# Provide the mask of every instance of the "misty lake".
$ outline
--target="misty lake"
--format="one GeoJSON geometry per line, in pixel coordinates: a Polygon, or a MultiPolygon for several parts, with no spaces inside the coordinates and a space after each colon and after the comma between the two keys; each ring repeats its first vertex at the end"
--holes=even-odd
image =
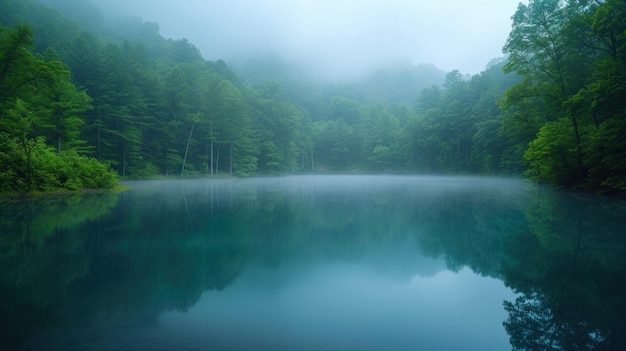
{"type": "Polygon", "coordinates": [[[118,194],[103,193],[33,199],[22,201],[0,200],[0,350],[525,350],[624,349],[626,342],[626,205],[624,201],[562,191],[513,179],[470,177],[380,176],[294,176],[270,178],[148,181],[125,182],[131,189],[118,194]]]}

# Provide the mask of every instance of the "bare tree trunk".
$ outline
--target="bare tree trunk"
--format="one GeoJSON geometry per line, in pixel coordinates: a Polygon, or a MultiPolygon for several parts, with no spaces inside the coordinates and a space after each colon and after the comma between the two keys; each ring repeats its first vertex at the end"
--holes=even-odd
{"type": "Polygon", "coordinates": [[[220,152],[219,143],[217,148],[216,155],[216,159],[215,172],[216,174],[219,173],[219,150],[220,152]]]}
{"type": "Polygon", "coordinates": [[[25,134],[24,134],[21,141],[26,162],[26,171],[25,178],[27,186],[24,193],[29,193],[31,189],[32,185],[32,172],[33,174],[32,165],[32,150],[35,144],[31,144],[25,134]]]}
{"type": "Polygon", "coordinates": [[[206,144],[206,170],[205,170],[207,174],[210,174],[210,167],[211,169],[210,160],[210,142],[206,144]]]}
{"type": "Polygon", "coordinates": [[[229,175],[232,176],[232,169],[233,159],[232,161],[233,153],[233,144],[232,139],[230,143],[230,147],[229,154],[230,152],[229,159],[229,175]]]}
{"type": "Polygon", "coordinates": [[[190,143],[192,136],[193,131],[195,126],[195,122],[193,122],[189,135],[187,143],[183,161],[181,172],[181,176],[183,176],[185,168],[188,151],[190,144],[190,143]]]}
{"type": "Polygon", "coordinates": [[[575,132],[576,142],[577,143],[576,148],[576,155],[578,167],[579,177],[579,181],[582,183],[586,177],[585,172],[584,165],[582,159],[582,153],[581,140],[578,125],[576,118],[577,117],[572,117],[572,120],[575,132]]]}
{"type": "Polygon", "coordinates": [[[213,164],[214,166],[214,160],[213,156],[214,152],[213,141],[213,120],[211,116],[210,123],[210,175],[213,176],[214,174],[214,169],[213,164]]]}
{"type": "Polygon", "coordinates": [[[122,170],[122,174],[124,178],[126,175],[126,146],[124,143],[123,150],[123,155],[122,170]]]}
{"type": "Polygon", "coordinates": [[[462,171],[462,167],[461,165],[462,161],[461,150],[461,140],[460,133],[457,126],[457,151],[458,155],[457,166],[457,172],[461,172],[462,171]]]}
{"type": "Polygon", "coordinates": [[[102,161],[101,154],[101,132],[100,121],[101,113],[100,109],[97,109],[97,118],[94,124],[95,124],[97,133],[97,159],[98,161],[102,161]]]}
{"type": "Polygon", "coordinates": [[[101,130],[99,126],[97,128],[97,152],[98,156],[97,157],[98,161],[101,161],[101,130]]]}

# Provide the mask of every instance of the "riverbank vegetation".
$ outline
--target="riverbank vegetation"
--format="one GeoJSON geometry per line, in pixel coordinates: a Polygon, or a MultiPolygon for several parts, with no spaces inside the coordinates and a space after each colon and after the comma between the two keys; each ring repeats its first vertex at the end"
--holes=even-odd
{"type": "Polygon", "coordinates": [[[622,1],[538,0],[519,5],[504,52],[507,58],[493,59],[482,73],[470,76],[457,71],[444,72],[431,65],[406,63],[380,70],[367,79],[350,83],[328,83],[307,79],[279,60],[256,59],[240,66],[205,60],[193,44],[184,39],[164,39],[159,33],[159,25],[134,18],[109,19],[87,1],[11,0],[0,2],[0,166],[0,194],[113,186],[120,177],[248,175],[321,172],[483,174],[523,175],[548,184],[600,191],[626,191],[625,131],[626,96],[626,6],[622,1]]]}
{"type": "Polygon", "coordinates": [[[117,183],[117,176],[103,164],[81,152],[86,143],[80,136],[83,121],[80,116],[90,108],[90,99],[85,93],[78,90],[69,78],[69,72],[53,49],[49,49],[39,55],[32,52],[32,31],[28,26],[20,25],[12,30],[3,27],[0,39],[0,111],[0,162],[2,166],[0,172],[0,194],[22,194],[91,188],[111,188],[117,183]]]}

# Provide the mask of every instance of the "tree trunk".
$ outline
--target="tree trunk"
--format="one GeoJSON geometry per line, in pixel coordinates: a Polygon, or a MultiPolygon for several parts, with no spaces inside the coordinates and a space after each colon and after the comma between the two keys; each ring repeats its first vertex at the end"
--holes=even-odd
{"type": "Polygon", "coordinates": [[[25,174],[26,188],[24,192],[26,195],[30,192],[32,185],[32,149],[35,147],[30,145],[29,140],[25,134],[22,137],[22,145],[26,162],[26,170],[25,174]]]}
{"type": "Polygon", "coordinates": [[[206,146],[206,159],[205,159],[207,163],[206,164],[206,173],[209,174],[210,174],[210,169],[209,171],[210,165],[210,147],[210,143],[207,143],[206,146]]]}
{"type": "Polygon", "coordinates": [[[99,126],[95,128],[97,128],[97,160],[99,161],[103,160],[101,158],[101,130],[99,126]]]}
{"type": "Polygon", "coordinates": [[[582,183],[586,177],[583,163],[582,158],[582,151],[580,135],[578,125],[576,118],[577,117],[572,117],[572,120],[575,132],[576,142],[577,143],[576,148],[576,154],[578,166],[578,172],[579,182],[582,183]]]}
{"type": "Polygon", "coordinates": [[[192,125],[188,138],[188,139],[184,156],[181,172],[181,176],[183,176],[187,157],[191,139],[192,138],[192,134],[195,126],[195,122],[193,122],[192,125]]]}
{"type": "Polygon", "coordinates": [[[232,160],[233,154],[233,143],[231,140],[230,144],[230,148],[229,153],[230,153],[229,158],[229,175],[232,176],[232,170],[233,158],[232,160]]]}
{"type": "Polygon", "coordinates": [[[122,176],[125,177],[126,177],[126,145],[124,145],[123,148],[123,154],[122,171],[122,176]]]}
{"type": "Polygon", "coordinates": [[[216,175],[218,172],[219,174],[219,150],[220,152],[219,143],[217,149],[216,153],[215,170],[216,175]]]}
{"type": "Polygon", "coordinates": [[[213,156],[214,152],[213,141],[213,120],[211,116],[210,125],[210,175],[213,176],[214,174],[214,169],[213,164],[214,166],[214,160],[213,156]]]}
{"type": "Polygon", "coordinates": [[[460,133],[458,127],[457,128],[457,151],[458,155],[457,162],[457,171],[458,173],[462,172],[462,168],[461,164],[462,164],[461,145],[461,140],[460,133]]]}
{"type": "MultiPolygon", "coordinates": [[[[61,111],[60,113],[58,106],[55,111],[56,119],[56,128],[55,128],[57,143],[57,153],[58,155],[61,151],[61,138],[62,140],[61,131],[61,111]]],[[[55,102],[59,103],[59,100],[55,102]]]]}

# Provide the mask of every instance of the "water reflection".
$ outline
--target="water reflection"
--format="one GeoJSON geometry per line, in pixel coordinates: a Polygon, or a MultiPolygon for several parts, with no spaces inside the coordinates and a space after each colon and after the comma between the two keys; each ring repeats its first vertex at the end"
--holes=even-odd
{"type": "Polygon", "coordinates": [[[283,270],[268,272],[256,270],[248,272],[228,289],[228,295],[207,291],[195,307],[187,313],[172,312],[162,316],[160,322],[164,329],[181,336],[187,346],[198,345],[235,345],[234,349],[328,350],[347,349],[370,350],[412,350],[418,349],[439,350],[455,350],[466,349],[499,350],[508,344],[506,334],[501,332],[498,323],[507,316],[497,299],[513,295],[500,281],[477,276],[466,268],[457,273],[442,271],[430,277],[417,277],[407,280],[391,280],[385,275],[356,263],[315,265],[299,271],[297,276],[283,270]],[[281,283],[264,284],[267,275],[280,276],[281,283]],[[477,323],[477,319],[497,323],[477,323]]]}
{"type": "Polygon", "coordinates": [[[17,350],[24,348],[23,343],[37,332],[57,323],[64,324],[62,315],[67,309],[80,308],[72,304],[59,305],[70,300],[75,287],[88,277],[93,266],[93,256],[89,249],[92,244],[91,234],[98,230],[98,222],[117,205],[117,195],[109,193],[30,199],[23,201],[0,200],[0,327],[0,349],[17,350]]]}
{"type": "Polygon", "coordinates": [[[541,191],[525,211],[532,236],[508,243],[507,255],[511,260],[504,270],[506,282],[524,295],[504,304],[509,316],[504,324],[511,337],[511,342],[515,349],[526,350],[543,350],[547,349],[564,350],[615,350],[624,348],[626,301],[624,291],[626,279],[626,238],[625,221],[626,207],[623,201],[605,199],[601,201],[592,197],[578,194],[541,191]]]}
{"type": "Polygon", "coordinates": [[[44,204],[11,202],[1,204],[0,227],[0,324],[11,326],[0,330],[0,348],[65,350],[74,348],[133,349],[133,345],[145,349],[250,349],[324,349],[361,348],[426,349],[579,349],[620,349],[624,342],[618,337],[624,334],[622,288],[625,280],[624,203],[553,191],[514,180],[486,178],[435,177],[340,177],[292,177],[264,179],[132,182],[132,191],[72,199],[47,199],[44,204]]]}

